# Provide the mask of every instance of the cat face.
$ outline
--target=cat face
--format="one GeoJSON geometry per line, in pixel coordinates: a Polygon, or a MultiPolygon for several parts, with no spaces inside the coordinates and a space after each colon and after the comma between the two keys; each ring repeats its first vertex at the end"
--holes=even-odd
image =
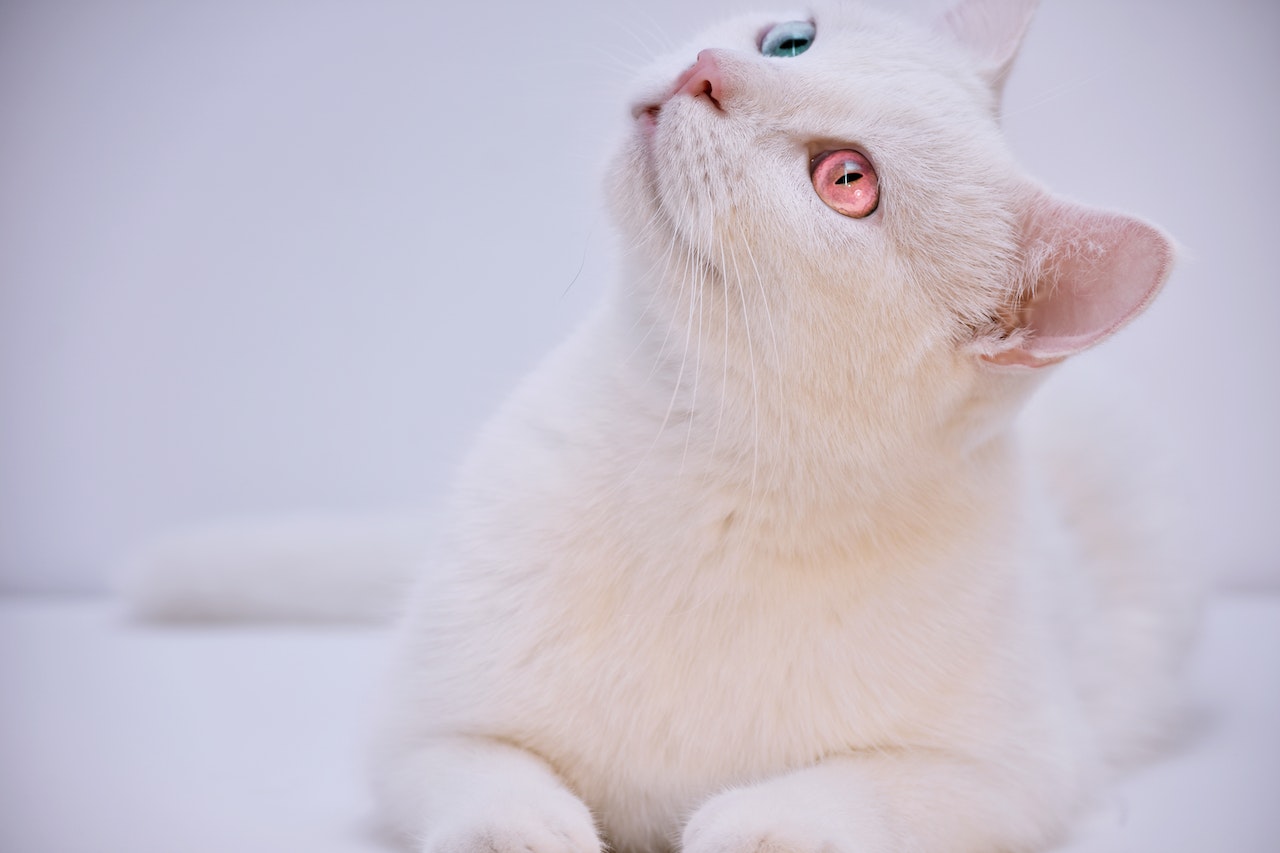
{"type": "Polygon", "coordinates": [[[925,364],[1042,366],[1109,335],[1148,302],[1168,271],[1170,252],[1166,238],[1144,223],[1056,201],[1019,172],[997,126],[999,92],[1034,4],[964,0],[931,30],[855,7],[830,5],[810,12],[742,17],[701,35],[686,49],[654,64],[641,83],[632,110],[633,124],[611,171],[610,194],[616,214],[633,245],[633,276],[652,317],[688,331],[688,317],[708,304],[724,309],[724,326],[699,325],[724,335],[727,352],[737,338],[768,328],[775,360],[840,374],[900,376],[925,364]]]}
{"type": "Polygon", "coordinates": [[[903,32],[903,24],[856,9],[833,8],[806,15],[753,16],[739,19],[701,36],[675,60],[657,63],[634,106],[635,126],[622,151],[613,193],[626,227],[670,280],[697,271],[706,287],[739,287],[753,296],[738,309],[756,312],[757,328],[763,328],[765,310],[803,341],[817,342],[794,322],[797,315],[823,315],[878,352],[888,344],[913,351],[955,341],[991,316],[1013,273],[1016,256],[1016,175],[995,123],[994,93],[956,46],[926,32],[903,32]],[[761,49],[769,35],[786,34],[792,23],[812,28],[811,44],[801,53],[770,55],[761,49]],[[845,162],[859,162],[867,196],[859,202],[845,187],[845,162]],[[864,340],[868,328],[892,337],[890,341],[864,340]]]}

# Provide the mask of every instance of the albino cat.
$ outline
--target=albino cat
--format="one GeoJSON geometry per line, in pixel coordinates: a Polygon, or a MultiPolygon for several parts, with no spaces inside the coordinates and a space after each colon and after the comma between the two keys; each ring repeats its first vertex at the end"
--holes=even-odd
{"type": "Polygon", "coordinates": [[[998,133],[998,96],[1033,4],[967,0],[930,33],[855,7],[733,20],[652,69],[638,89],[633,126],[611,168],[610,201],[631,246],[621,283],[606,305],[528,380],[485,431],[461,476],[447,535],[404,623],[399,665],[377,764],[378,791],[389,819],[427,851],[510,851],[683,850],[694,853],[1032,850],[1050,844],[1108,771],[1157,731],[1171,704],[1182,619],[1171,609],[1160,562],[1122,522],[1064,524],[1064,511],[1025,464],[1010,424],[1047,366],[1104,338],[1146,306],[1168,275],[1169,241],[1149,224],[1057,200],[1021,174],[998,133]]]}
{"type": "Polygon", "coordinates": [[[573,853],[683,850],[687,853],[850,853],[1039,850],[1054,842],[1107,776],[1162,736],[1176,703],[1178,663],[1187,622],[1176,583],[1101,449],[1042,471],[1012,430],[1019,409],[1053,364],[1105,338],[1147,306],[1170,271],[1170,242],[1150,224],[1056,199],[1020,172],[998,131],[999,93],[1035,4],[1016,0],[963,0],[931,29],[846,5],[731,21],[654,66],[637,89],[632,126],[609,172],[612,209],[630,243],[619,284],[598,312],[535,372],[486,428],[459,479],[447,523],[401,626],[399,653],[375,758],[375,789],[388,822],[429,853],[573,853]]]}

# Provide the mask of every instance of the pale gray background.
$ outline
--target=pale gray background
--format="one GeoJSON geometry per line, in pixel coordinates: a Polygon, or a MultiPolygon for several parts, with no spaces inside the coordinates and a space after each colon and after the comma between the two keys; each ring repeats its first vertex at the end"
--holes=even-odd
{"type": "MultiPolygon", "coordinates": [[[[0,5],[0,590],[100,590],[110,559],[129,545],[181,522],[306,508],[357,509],[431,503],[471,433],[515,381],[593,304],[609,275],[613,244],[595,191],[613,135],[622,127],[628,69],[685,39],[733,3],[683,0],[444,4],[421,2],[10,0],[0,5]]],[[[1280,465],[1275,204],[1280,197],[1280,5],[1269,0],[1046,0],[1008,90],[1006,127],[1029,171],[1063,194],[1147,216],[1176,234],[1188,251],[1167,292],[1145,318],[1093,356],[1142,389],[1185,454],[1183,483],[1192,495],[1197,542],[1234,586],[1280,586],[1280,465]]]]}

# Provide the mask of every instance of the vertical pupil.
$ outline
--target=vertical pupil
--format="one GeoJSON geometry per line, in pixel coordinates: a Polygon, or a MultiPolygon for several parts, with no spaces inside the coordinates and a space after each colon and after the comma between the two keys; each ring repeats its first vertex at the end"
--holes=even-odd
{"type": "Polygon", "coordinates": [[[811,22],[795,21],[778,24],[765,33],[759,47],[761,53],[766,56],[775,57],[795,57],[807,51],[814,43],[815,28],[811,22]]]}
{"type": "Polygon", "coordinates": [[[863,177],[862,173],[851,164],[845,164],[846,171],[837,179],[835,183],[845,185],[855,182],[863,177]]]}

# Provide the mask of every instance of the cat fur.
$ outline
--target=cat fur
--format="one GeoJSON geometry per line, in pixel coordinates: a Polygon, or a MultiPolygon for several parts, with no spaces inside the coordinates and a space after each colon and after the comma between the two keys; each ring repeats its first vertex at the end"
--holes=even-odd
{"type": "MultiPolygon", "coordinates": [[[[590,319],[525,381],[481,433],[457,479],[440,536],[428,546],[412,533],[385,563],[388,577],[408,578],[409,553],[425,552],[403,618],[373,759],[373,783],[386,824],[426,853],[660,853],[966,853],[1039,850],[1055,844],[1113,774],[1160,746],[1177,716],[1180,666],[1194,611],[1132,455],[1077,412],[1056,412],[1028,439],[1019,413],[1057,363],[1111,335],[1154,299],[1173,263],[1170,239],[1146,222],[1059,199],[1021,172],[999,130],[1000,93],[1035,5],[1024,0],[962,0],[929,27],[850,4],[733,19],[652,65],[637,85],[632,125],[610,167],[606,193],[627,246],[616,285],[590,319]],[[846,146],[865,152],[879,173],[880,205],[870,217],[850,220],[824,205],[810,182],[810,158],[846,146]],[[762,57],[758,39],[771,24],[813,20],[815,43],[798,57],[762,57]],[[708,63],[707,91],[673,92],[674,81],[708,63]]],[[[271,572],[319,553],[254,528],[230,545],[216,535],[175,540],[137,560],[132,598],[143,615],[378,615],[393,583],[372,594],[340,548],[319,557],[320,603],[306,606],[301,571],[271,572]],[[222,581],[218,564],[240,561],[252,581],[222,581]]],[[[358,551],[369,531],[354,527],[339,537],[358,551]]]]}
{"type": "Polygon", "coordinates": [[[999,133],[999,94],[1034,4],[966,0],[930,30],[849,5],[732,20],[655,65],[637,87],[636,122],[610,169],[609,201],[629,245],[618,286],[595,315],[527,380],[485,429],[459,478],[444,534],[400,628],[400,651],[375,760],[375,782],[386,818],[423,851],[662,851],[697,853],[1039,850],[1055,842],[1108,777],[1168,731],[1188,619],[1171,566],[1106,464],[1069,463],[1076,503],[1051,491],[1054,475],[1033,467],[1014,427],[1019,409],[1055,363],[1109,335],[1147,306],[1172,263],[1171,242],[1152,225],[1059,200],[1021,173],[999,133]],[[879,169],[881,204],[871,217],[850,220],[827,208],[809,185],[808,160],[824,148],[862,149],[879,169]],[[773,22],[815,20],[815,44],[796,58],[762,57],[757,38],[773,22]],[[701,95],[671,88],[702,50],[712,49],[716,77],[701,95]]]}

